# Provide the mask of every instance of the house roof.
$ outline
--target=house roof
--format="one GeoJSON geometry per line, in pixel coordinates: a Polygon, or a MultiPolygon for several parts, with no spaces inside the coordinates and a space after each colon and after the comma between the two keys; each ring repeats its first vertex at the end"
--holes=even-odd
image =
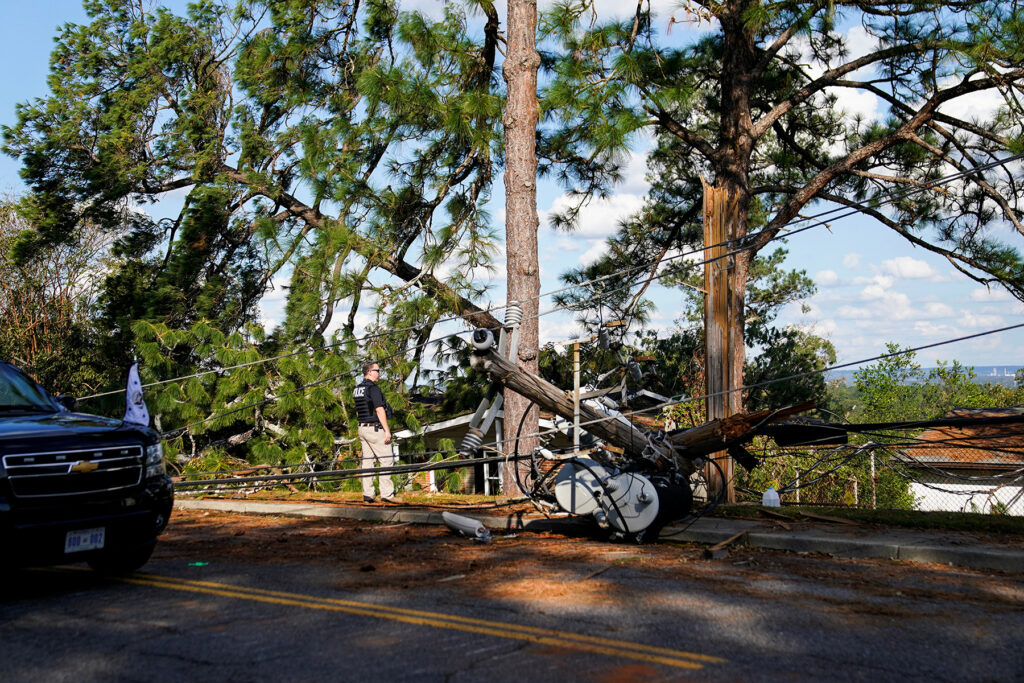
{"type": "Polygon", "coordinates": [[[946,418],[958,418],[966,420],[956,425],[933,427],[923,432],[918,438],[918,445],[903,449],[906,455],[922,464],[937,465],[946,468],[1011,470],[1024,467],[1024,407],[1012,408],[956,409],[947,414],[946,418]],[[1009,418],[1015,416],[1021,417],[1020,421],[1001,422],[996,424],[981,422],[990,418],[1009,418]],[[971,424],[970,420],[978,420],[979,424],[971,424]]]}

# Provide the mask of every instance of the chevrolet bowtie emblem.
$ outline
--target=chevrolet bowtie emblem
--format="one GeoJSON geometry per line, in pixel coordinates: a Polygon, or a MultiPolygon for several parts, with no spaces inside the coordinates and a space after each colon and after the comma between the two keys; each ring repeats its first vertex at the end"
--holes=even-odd
{"type": "Polygon", "coordinates": [[[87,461],[77,461],[76,463],[72,464],[69,471],[72,472],[87,473],[95,470],[99,467],[96,463],[87,461]]]}

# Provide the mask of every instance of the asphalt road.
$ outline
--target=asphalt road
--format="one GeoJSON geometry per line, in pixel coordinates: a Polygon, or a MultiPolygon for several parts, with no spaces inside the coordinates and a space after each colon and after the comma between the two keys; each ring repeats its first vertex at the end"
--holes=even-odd
{"type": "Polygon", "coordinates": [[[725,558],[703,561],[701,548],[685,546],[616,546],[581,538],[525,534],[480,545],[439,528],[196,513],[176,517],[153,559],[140,573],[123,579],[104,579],[79,566],[21,570],[5,578],[0,596],[0,681],[333,680],[519,681],[712,679],[717,680],[1019,680],[1024,678],[1024,653],[1018,644],[1024,621],[1024,575],[980,572],[943,566],[735,549],[725,558]]]}

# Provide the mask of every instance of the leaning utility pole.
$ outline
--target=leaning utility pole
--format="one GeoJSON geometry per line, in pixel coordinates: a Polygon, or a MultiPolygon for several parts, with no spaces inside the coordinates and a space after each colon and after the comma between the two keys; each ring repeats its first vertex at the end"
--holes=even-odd
{"type": "MultiPolygon", "coordinates": [[[[727,219],[736,209],[736,200],[725,189],[713,187],[702,179],[704,190],[703,212],[704,216],[705,361],[706,404],[708,421],[721,420],[741,411],[741,395],[736,389],[742,385],[742,369],[737,370],[732,362],[734,345],[743,343],[742,339],[734,339],[735,320],[737,315],[731,272],[735,259],[727,253],[736,248],[727,227],[734,222],[727,219]]],[[[705,479],[708,484],[710,497],[717,497],[724,489],[726,502],[735,503],[735,491],[733,485],[733,461],[726,451],[719,451],[711,456],[717,467],[710,463],[705,466],[705,479]]]]}
{"type": "MultiPolygon", "coordinates": [[[[537,0],[509,0],[507,20],[507,53],[503,67],[503,75],[507,85],[507,102],[503,121],[505,133],[506,161],[505,175],[506,211],[507,302],[518,302],[523,314],[516,358],[510,359],[528,373],[538,374],[538,319],[540,286],[537,241],[538,217],[536,203],[537,162],[535,140],[538,117],[537,76],[540,60],[535,44],[537,17],[537,0]]],[[[503,451],[510,451],[512,445],[507,436],[516,434],[520,422],[531,402],[514,391],[505,391],[503,451]]],[[[502,487],[507,494],[516,490],[514,462],[507,464],[502,473],[502,487]]],[[[521,434],[535,434],[538,430],[538,410],[535,405],[526,416],[521,434]]],[[[534,436],[518,443],[519,453],[530,453],[538,441],[534,436]]]]}

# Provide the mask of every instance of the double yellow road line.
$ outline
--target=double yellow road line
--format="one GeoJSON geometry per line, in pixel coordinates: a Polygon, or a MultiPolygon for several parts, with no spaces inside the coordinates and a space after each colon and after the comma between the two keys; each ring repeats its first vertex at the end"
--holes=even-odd
{"type": "Polygon", "coordinates": [[[723,663],[727,661],[717,657],[555,630],[382,605],[292,593],[236,586],[229,584],[144,574],[135,574],[119,580],[137,585],[233,598],[278,605],[330,611],[394,621],[421,626],[446,629],[523,641],[686,669],[699,669],[709,663],[723,663]]]}

